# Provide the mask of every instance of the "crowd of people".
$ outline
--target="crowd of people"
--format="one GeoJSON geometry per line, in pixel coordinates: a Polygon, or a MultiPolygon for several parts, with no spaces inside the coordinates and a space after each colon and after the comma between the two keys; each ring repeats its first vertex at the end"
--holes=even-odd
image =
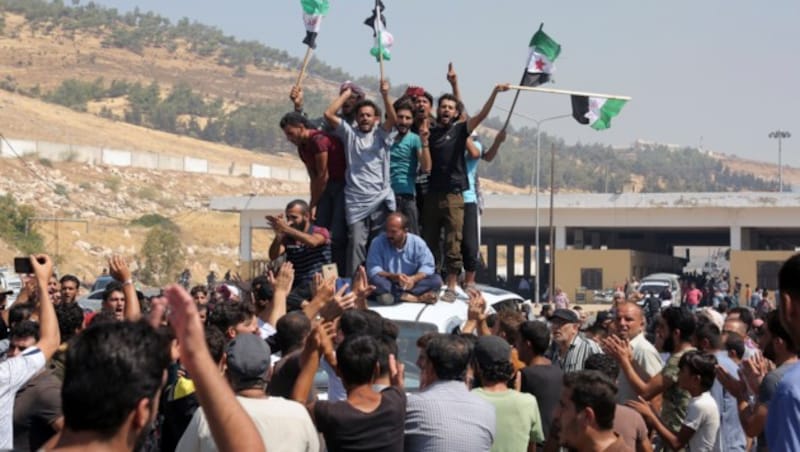
{"type": "MultiPolygon", "coordinates": [[[[311,274],[310,297],[293,306],[289,300],[298,273],[291,261],[250,281],[237,281],[238,293],[197,286],[188,291],[176,284],[149,299],[140,299],[125,260],[114,256],[108,266],[115,281],[105,291],[100,312],[87,314],[74,299],[76,278],[66,275],[53,285],[53,262],[45,255],[31,256],[34,274],[19,300],[2,313],[2,358],[0,370],[0,449],[29,450],[342,450],[474,451],[573,450],[682,450],[701,451],[798,450],[800,446],[800,394],[796,345],[800,338],[800,254],[788,259],[780,270],[778,309],[761,314],[747,306],[692,309],[685,303],[661,309],[654,320],[654,342],[646,339],[648,320],[635,298],[619,298],[589,326],[580,309],[546,307],[532,320],[514,308],[490,312],[481,293],[470,288],[467,320],[457,332],[428,332],[416,338],[417,360],[399,354],[399,325],[368,308],[376,290],[365,267],[358,267],[350,284],[338,287],[337,278],[311,274]],[[405,366],[419,367],[418,388],[405,389],[405,366]],[[316,381],[322,374],[327,381],[322,391],[316,381]]],[[[396,214],[388,219],[386,230],[402,226],[403,216],[396,214]]]]}
{"type": "Polygon", "coordinates": [[[477,161],[494,159],[506,135],[501,131],[485,153],[473,133],[507,85],[496,85],[480,113],[468,118],[461,101],[452,65],[446,74],[454,93],[441,96],[432,117],[433,96],[413,86],[397,101],[390,100],[388,83],[381,81],[380,92],[386,114],[355,85],[347,82],[318,121],[304,115],[301,88],[291,90],[295,108],[279,124],[309,170],[311,198],[291,201],[282,214],[266,217],[276,234],[268,252],[273,262],[266,272],[248,281],[226,277],[224,283],[189,287],[190,272],[151,298],[136,291],[134,276],[123,257],[110,258],[108,274],[115,280],[105,288],[99,312],[86,312],[76,301],[81,281],[70,274],[57,279],[48,255],[30,256],[33,272],[14,304],[6,308],[7,289],[0,292],[0,450],[307,451],[530,451],[537,450],[616,451],[685,450],[697,451],[800,450],[800,367],[795,366],[800,338],[800,254],[788,259],[781,268],[774,303],[747,305],[749,287],[734,286],[736,304],[691,286],[685,300],[663,309],[633,287],[620,289],[610,310],[599,313],[589,326],[581,306],[570,307],[566,293],[556,288],[538,314],[507,305],[494,312],[474,284],[479,249],[477,161]],[[459,274],[469,301],[464,323],[455,331],[418,333],[412,346],[400,348],[401,326],[369,306],[455,301],[459,274]],[[406,367],[419,377],[407,387],[406,367]]]}

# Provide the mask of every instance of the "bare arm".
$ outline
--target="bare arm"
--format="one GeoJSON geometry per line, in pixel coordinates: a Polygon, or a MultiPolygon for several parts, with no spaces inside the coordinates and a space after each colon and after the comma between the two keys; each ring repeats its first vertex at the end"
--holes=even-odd
{"type": "Polygon", "coordinates": [[[634,409],[642,415],[648,425],[652,426],[663,440],[671,449],[676,450],[680,449],[685,446],[694,434],[694,430],[686,426],[682,426],[679,432],[674,432],[665,425],[654,412],[651,406],[641,398],[638,400],[630,400],[625,404],[634,409]]]}
{"type": "Polygon", "coordinates": [[[423,173],[431,173],[432,161],[430,150],[429,141],[430,134],[429,119],[425,118],[419,130],[419,135],[421,143],[421,148],[419,154],[419,163],[423,173]]]}
{"type": "Polygon", "coordinates": [[[284,253],[284,248],[282,244],[284,238],[283,234],[276,231],[275,236],[270,246],[269,251],[269,259],[274,260],[284,253]]]}
{"type": "Polygon", "coordinates": [[[346,88],[340,95],[340,96],[331,103],[328,108],[324,113],[324,117],[326,121],[331,127],[336,128],[340,125],[342,119],[337,116],[337,112],[341,109],[345,102],[351,96],[352,92],[350,88],[346,88]]]}
{"type": "Polygon", "coordinates": [[[52,274],[53,264],[49,256],[42,254],[30,256],[31,263],[38,286],[40,337],[37,345],[44,355],[47,361],[51,358],[60,345],[60,332],[54,306],[47,290],[49,280],[52,274]]]}
{"type": "Polygon", "coordinates": [[[495,86],[489,98],[481,110],[478,114],[468,119],[467,124],[468,132],[472,132],[486,118],[490,112],[498,92],[508,91],[509,87],[509,84],[501,84],[495,86]]]}
{"type": "MultiPolygon", "coordinates": [[[[452,94],[456,97],[459,102],[462,102],[462,99],[458,83],[458,78],[452,62],[449,62],[448,67],[447,79],[451,86],[452,94]]],[[[462,112],[462,116],[466,114],[462,112]]],[[[466,119],[462,117],[460,120],[466,119]]]]}
{"type": "Polygon", "coordinates": [[[268,215],[266,218],[271,227],[276,231],[276,239],[279,232],[283,237],[288,236],[308,246],[313,248],[324,245],[328,239],[323,235],[319,233],[307,233],[294,228],[286,222],[282,214],[275,216],[268,215]]]}
{"type": "Polygon", "coordinates": [[[323,332],[320,324],[317,324],[311,332],[306,341],[306,343],[301,355],[301,369],[296,379],[292,393],[292,399],[306,406],[313,421],[314,419],[314,402],[309,403],[308,399],[313,383],[314,377],[319,367],[321,336],[323,332]]]}
{"type": "Polygon", "coordinates": [[[639,376],[634,367],[631,354],[630,346],[628,342],[615,336],[610,336],[602,341],[602,347],[605,352],[615,358],[630,384],[637,394],[648,400],[653,398],[667,390],[672,384],[671,380],[664,378],[662,373],[656,374],[650,380],[645,381],[639,376]]]}
{"type": "Polygon", "coordinates": [[[113,256],[108,260],[109,268],[109,272],[113,278],[123,285],[123,291],[125,298],[124,318],[129,321],[138,321],[141,316],[141,308],[134,284],[133,283],[132,274],[125,260],[120,256],[113,256]]]}
{"type": "Polygon", "coordinates": [[[506,139],[506,130],[502,129],[497,134],[494,141],[489,149],[483,156],[483,160],[490,162],[495,158],[498,152],[501,145],[506,139]]]}
{"type": "Polygon", "coordinates": [[[320,152],[315,155],[315,163],[316,169],[315,174],[309,174],[310,178],[310,187],[311,197],[309,207],[313,209],[318,205],[329,179],[328,168],[328,152],[320,152]]]}
{"type": "Polygon", "coordinates": [[[477,146],[471,136],[467,138],[466,147],[469,159],[474,160],[480,159],[481,155],[481,150],[478,144],[477,146]]]}
{"type": "Polygon", "coordinates": [[[279,319],[285,315],[287,311],[287,299],[292,287],[294,279],[294,270],[292,262],[283,263],[277,276],[274,282],[274,286],[273,297],[270,310],[267,321],[271,326],[275,327],[279,319]]]}
{"type": "Polygon", "coordinates": [[[166,289],[165,294],[171,309],[169,320],[178,340],[182,345],[180,349],[181,364],[186,367],[195,385],[197,397],[205,415],[215,443],[222,450],[266,451],[262,439],[252,420],[237,401],[230,386],[221,375],[217,366],[213,361],[207,347],[199,314],[192,298],[182,287],[173,284],[166,289]]]}
{"type": "Polygon", "coordinates": [[[394,126],[397,122],[397,118],[395,110],[389,94],[389,83],[385,80],[381,80],[380,86],[380,90],[384,104],[386,112],[386,119],[383,123],[382,128],[387,132],[391,132],[394,126]]]}

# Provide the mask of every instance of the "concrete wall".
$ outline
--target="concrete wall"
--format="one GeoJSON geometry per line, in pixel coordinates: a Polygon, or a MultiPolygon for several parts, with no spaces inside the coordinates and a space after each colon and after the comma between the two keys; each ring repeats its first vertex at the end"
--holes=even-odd
{"type": "Polygon", "coordinates": [[[308,177],[304,168],[273,167],[255,164],[249,165],[233,162],[211,162],[207,160],[190,157],[183,157],[144,151],[133,151],[39,141],[9,139],[0,141],[0,158],[15,158],[27,155],[36,154],[41,158],[57,161],[68,161],[119,166],[127,166],[147,169],[238,176],[244,175],[259,178],[268,178],[298,182],[308,182],[308,177]]]}
{"type": "MultiPolygon", "coordinates": [[[[768,262],[781,263],[796,253],[793,251],[730,251],[730,274],[732,278],[738,276],[742,284],[750,284],[751,289],[755,289],[759,284],[757,271],[759,262],[768,262]]],[[[770,291],[777,289],[777,279],[766,281],[767,287],[770,291]]]]}
{"type": "MultiPolygon", "coordinates": [[[[570,298],[574,300],[577,294],[581,289],[581,269],[602,269],[602,289],[609,289],[624,285],[625,281],[632,276],[642,277],[653,273],[662,272],[677,273],[682,266],[683,260],[671,256],[627,250],[566,249],[568,250],[556,250],[555,267],[555,284],[567,293],[570,298]]],[[[587,294],[586,302],[591,302],[591,294],[587,294]]],[[[543,282],[543,287],[548,283],[543,282]]]]}

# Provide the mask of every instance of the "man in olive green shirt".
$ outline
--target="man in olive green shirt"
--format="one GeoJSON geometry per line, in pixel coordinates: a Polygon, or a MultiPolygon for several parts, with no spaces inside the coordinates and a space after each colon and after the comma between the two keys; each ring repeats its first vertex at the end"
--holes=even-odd
{"type": "Polygon", "coordinates": [[[495,439],[490,451],[497,452],[530,450],[529,445],[533,447],[544,442],[544,438],[538,405],[535,397],[530,394],[508,389],[507,382],[514,376],[514,368],[511,362],[511,347],[506,341],[496,336],[482,336],[477,341],[474,352],[477,375],[483,386],[472,390],[472,392],[494,405],[496,412],[496,426],[495,439]]]}

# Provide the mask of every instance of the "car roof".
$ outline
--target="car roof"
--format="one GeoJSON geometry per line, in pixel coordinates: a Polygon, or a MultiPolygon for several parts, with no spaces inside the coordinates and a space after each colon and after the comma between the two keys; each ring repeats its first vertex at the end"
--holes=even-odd
{"type": "Polygon", "coordinates": [[[641,280],[643,281],[651,279],[680,279],[679,275],[671,273],[655,273],[646,276],[641,280]]]}
{"type": "MultiPolygon", "coordinates": [[[[436,325],[438,332],[451,332],[455,326],[460,326],[467,319],[468,301],[468,295],[460,288],[456,288],[457,298],[453,303],[438,301],[434,304],[412,303],[399,303],[389,306],[380,305],[376,303],[370,303],[369,308],[377,312],[383,317],[391,320],[424,322],[436,325]]],[[[477,289],[482,292],[487,303],[487,311],[494,311],[490,308],[497,303],[506,301],[523,302],[522,297],[510,291],[485,285],[477,285],[477,289]]]]}

